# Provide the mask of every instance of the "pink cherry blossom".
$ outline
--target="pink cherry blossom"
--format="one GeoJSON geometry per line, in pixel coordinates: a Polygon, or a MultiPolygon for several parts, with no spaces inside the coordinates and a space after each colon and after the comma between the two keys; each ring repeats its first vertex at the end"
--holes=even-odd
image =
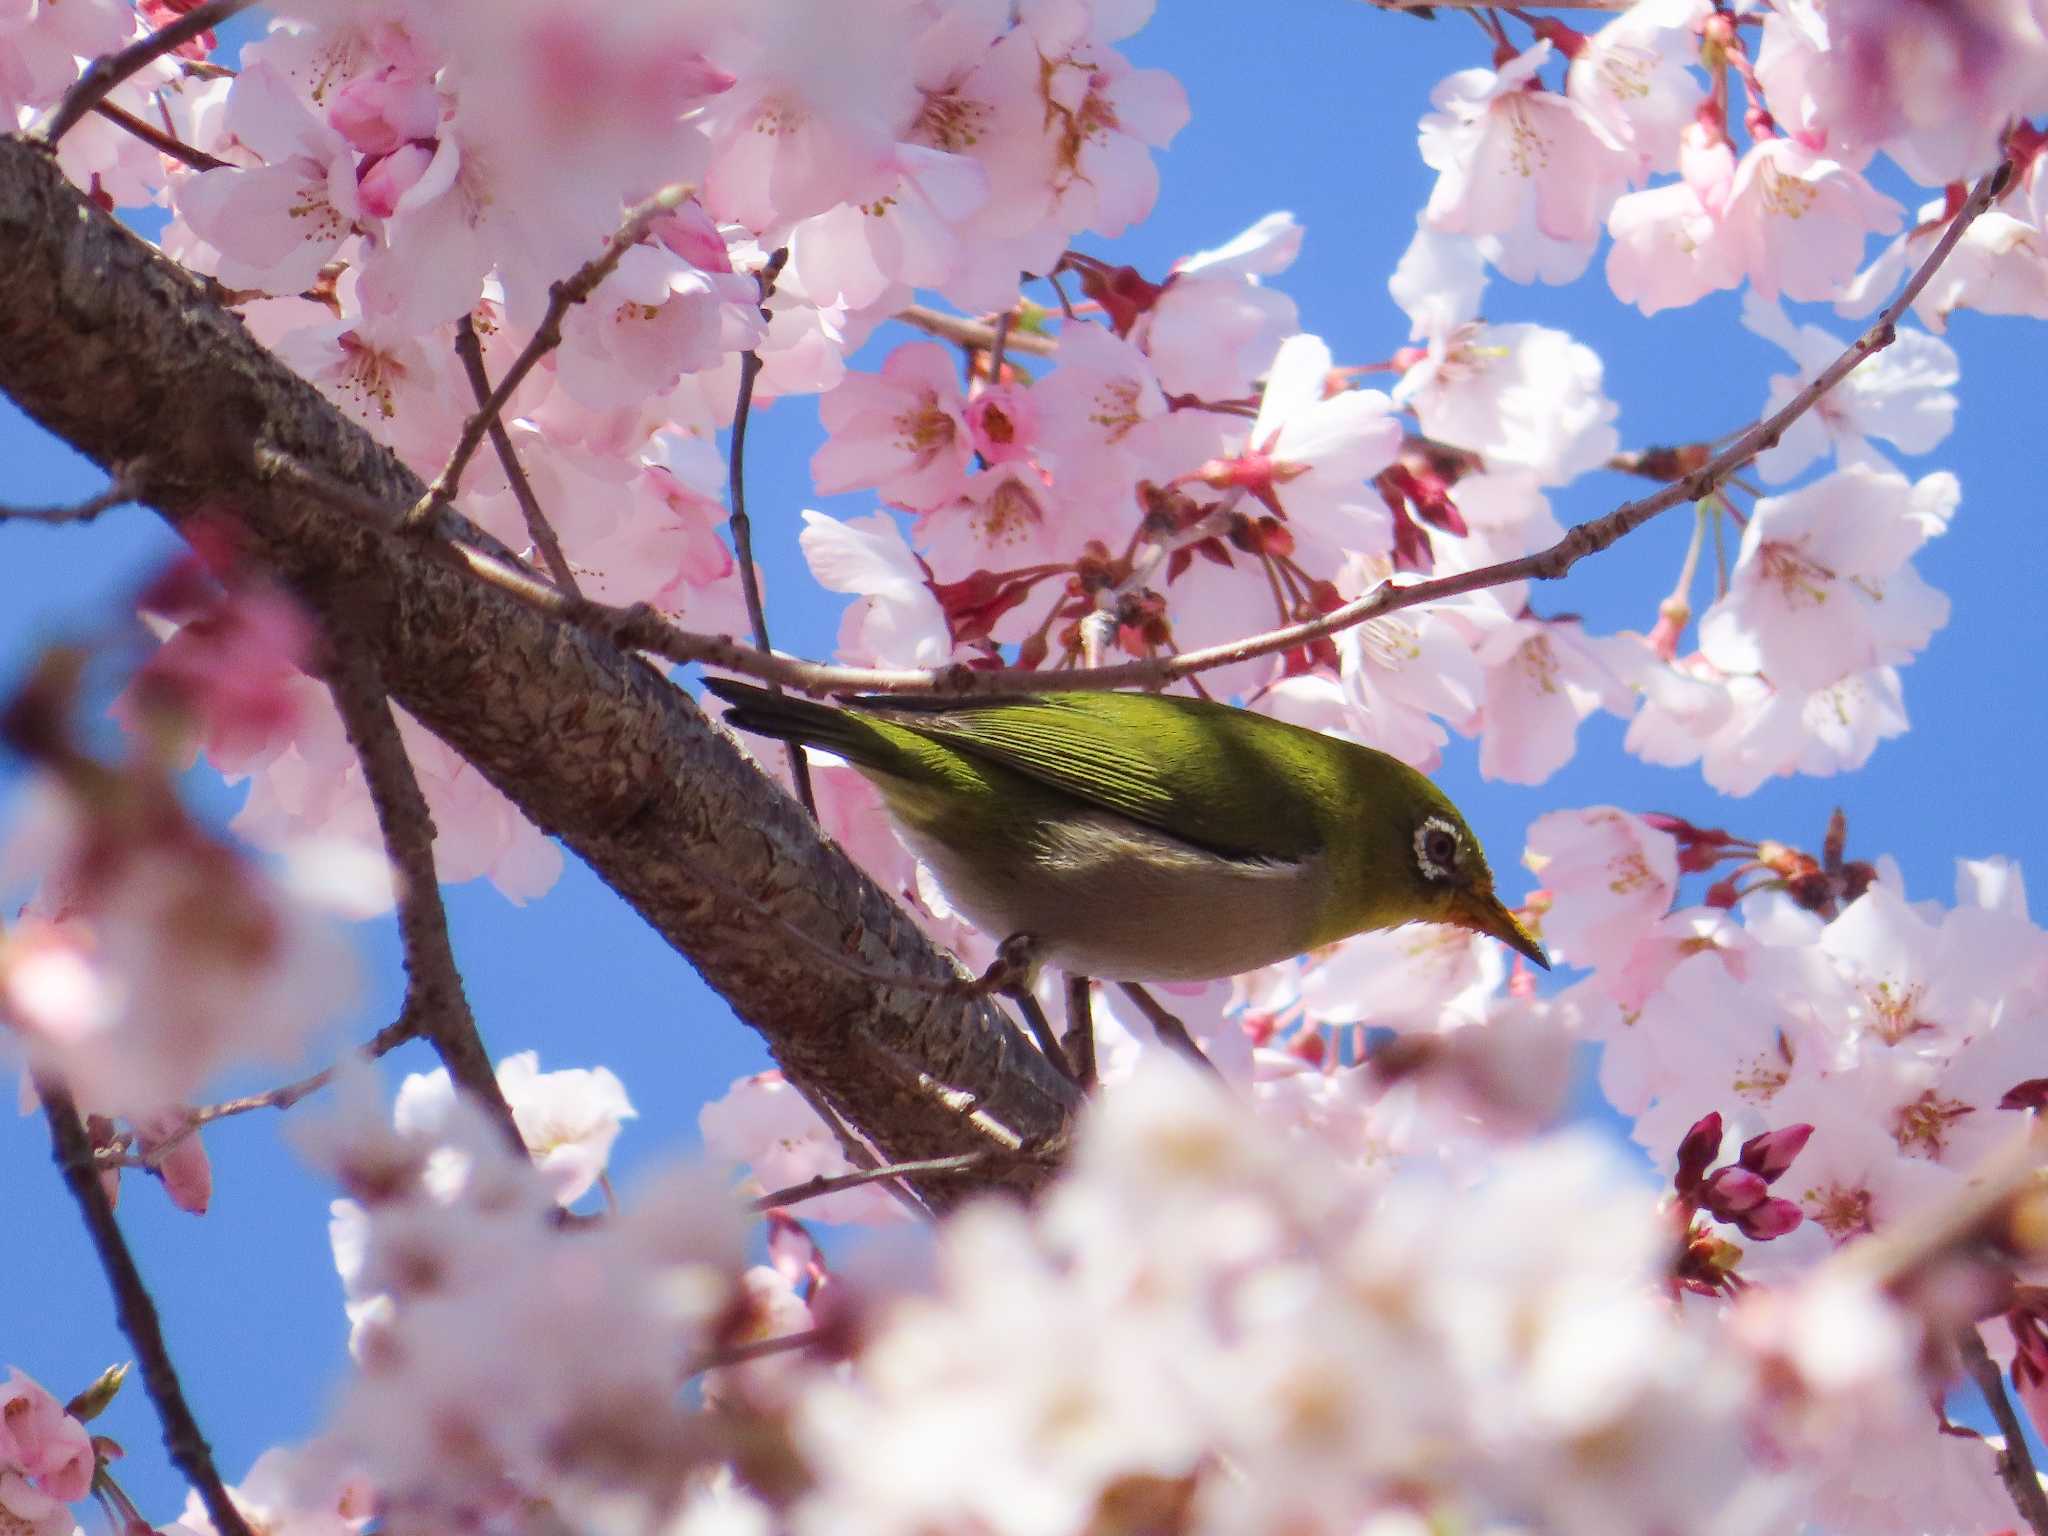
{"type": "Polygon", "coordinates": [[[1566,79],[1567,94],[1584,107],[1612,140],[1630,149],[1635,161],[1634,179],[1640,181],[1650,171],[1669,171],[1677,167],[1679,134],[1692,119],[1704,94],[1692,67],[1697,61],[1696,24],[1709,7],[1701,0],[1643,0],[1604,25],[1571,56],[1566,79]]]}
{"type": "MultiPolygon", "coordinates": [[[[1832,452],[1839,467],[1862,463],[1878,470],[1888,466],[1868,439],[1881,437],[1909,455],[1930,452],[1949,434],[1957,402],[1949,388],[1959,378],[1956,354],[1941,340],[1918,331],[1902,329],[1891,346],[1865,361],[1787,428],[1777,444],[1758,456],[1757,471],[1770,482],[1790,480],[1823,452],[1832,452]]],[[[1846,342],[1814,325],[1794,326],[1777,304],[1750,295],[1744,307],[1745,326],[1786,349],[1800,366],[1797,375],[1774,375],[1764,413],[1775,414],[1803,386],[1843,353],[1846,342]]]]}
{"type": "Polygon", "coordinates": [[[1932,7],[1905,0],[1876,0],[1845,10],[1805,0],[1791,0],[1765,14],[1756,70],[1775,116],[1818,144],[1862,158],[1879,149],[1893,156],[1913,179],[1929,186],[1969,178],[1996,163],[1999,134],[2010,120],[2040,112],[2048,63],[2048,40],[2036,7],[2011,0],[1932,7]]]}
{"type": "Polygon", "coordinates": [[[0,1386],[0,1508],[26,1536],[62,1536],[74,1527],[69,1504],[86,1498],[94,1475],[96,1456],[88,1431],[47,1390],[13,1366],[0,1386]]]}
{"type": "MultiPolygon", "coordinates": [[[[637,1117],[618,1078],[608,1068],[539,1070],[537,1052],[526,1050],[500,1060],[494,1074],[537,1171],[560,1205],[572,1205],[603,1178],[611,1149],[626,1119],[637,1117]]],[[[399,1130],[432,1136],[450,1113],[456,1094],[445,1067],[429,1073],[409,1075],[402,1084],[393,1110],[399,1130]]]]}
{"type": "Polygon", "coordinates": [[[1524,860],[1552,898],[1543,918],[1544,939],[1554,956],[1591,969],[1622,965],[1669,909],[1678,881],[1677,849],[1673,837],[1614,807],[1599,807],[1581,811],[1559,811],[1541,818],[1530,828],[1524,860]]]}
{"type": "Polygon", "coordinates": [[[249,1061],[291,1064],[314,1031],[351,1003],[357,980],[352,950],[329,921],[189,820],[146,770],[85,795],[53,780],[41,780],[24,802],[9,848],[0,857],[0,881],[35,876],[44,882],[35,912],[12,929],[0,954],[0,1017],[37,1070],[59,1076],[81,1101],[106,1113],[145,1114],[166,1104],[192,1101],[219,1072],[249,1061]]]}
{"type": "Polygon", "coordinates": [[[820,417],[829,437],[812,459],[812,471],[820,494],[836,494],[856,488],[873,487],[888,501],[912,511],[930,511],[958,492],[970,463],[973,447],[955,360],[935,342],[913,342],[892,350],[877,374],[853,373],[820,400],[820,417]]]}
{"type": "MultiPolygon", "coordinates": [[[[376,1493],[360,1475],[335,1474],[319,1447],[272,1447],[258,1456],[240,1482],[227,1487],[231,1499],[251,1525],[275,1536],[355,1536],[372,1522],[376,1493]]],[[[190,1490],[180,1520],[165,1528],[167,1536],[216,1536],[216,1529],[198,1492],[190,1490]]]]}
{"type": "MultiPolygon", "coordinates": [[[[1946,328],[1947,315],[1959,308],[1994,314],[2048,316],[2048,252],[2042,239],[2044,207],[2048,207],[2048,157],[2036,155],[2015,180],[2015,186],[1971,225],[1949,257],[1913,301],[1913,314],[1937,334],[1946,328]]],[[[1940,200],[1923,205],[1914,224],[1883,251],[1846,289],[1836,307],[1845,314],[1865,314],[1887,300],[1909,273],[1924,260],[1956,210],[1951,202],[1940,200]]]]}
{"type": "Polygon", "coordinates": [[[1724,230],[1724,217],[1736,173],[1734,150],[1717,124],[1696,121],[1682,130],[1678,181],[1623,194],[1608,212],[1608,228],[1613,240],[1606,262],[1605,274],[1615,297],[1636,305],[1645,315],[1693,303],[1708,293],[1738,285],[1743,275],[1741,252],[1724,230]]]}
{"type": "Polygon", "coordinates": [[[1540,783],[1568,761],[1575,751],[1578,725],[1598,708],[1626,717],[1636,705],[1627,679],[1640,664],[1627,641],[1587,637],[1577,622],[1521,619],[1493,626],[1474,649],[1484,671],[1484,726],[1479,766],[1486,776],[1518,783],[1540,783]]]}
{"type": "Polygon", "coordinates": [[[354,232],[359,211],[355,153],[345,140],[310,112],[276,70],[259,63],[241,72],[228,95],[224,130],[256,160],[251,166],[208,170],[177,182],[174,193],[178,211],[194,232],[219,250],[216,275],[228,286],[286,295],[308,287],[354,232]]]}
{"type": "Polygon", "coordinates": [[[1500,237],[1505,255],[1495,263],[1518,280],[1532,274],[1518,270],[1517,238],[1526,232],[1564,246],[1577,264],[1567,271],[1544,270],[1544,281],[1569,281],[1589,258],[1609,207],[1629,177],[1630,159],[1587,110],[1569,97],[1543,89],[1534,77],[1552,52],[1547,40],[1505,63],[1498,71],[1471,68],[1447,78],[1431,95],[1436,111],[1421,120],[1421,150],[1424,161],[1440,174],[1424,214],[1431,228],[1444,233],[1500,237]]]}
{"type": "Polygon", "coordinates": [[[1896,474],[1859,467],[1844,469],[1795,493],[1760,501],[1747,526],[1728,592],[1700,620],[1701,651],[1715,666],[1729,673],[1762,674],[1781,689],[1822,690],[1869,668],[1908,661],[1947,620],[1948,600],[1923,582],[1908,562],[1926,539],[1945,530],[1961,494],[1952,476],[1939,472],[1913,484],[1896,474]]]}
{"type": "Polygon", "coordinates": [[[1737,166],[1721,216],[1720,238],[1727,243],[1735,265],[1764,299],[1821,300],[1835,298],[1854,277],[1869,233],[1888,233],[1898,226],[1901,210],[1894,201],[1873,190],[1857,173],[1790,138],[1771,138],[1754,143],[1737,166]]]}
{"type": "Polygon", "coordinates": [[[33,0],[17,0],[0,9],[0,117],[13,124],[23,108],[38,108],[54,103],[79,76],[81,58],[115,51],[135,35],[137,18],[133,6],[118,0],[67,0],[62,4],[37,3],[33,0]]]}
{"type": "Polygon", "coordinates": [[[806,509],[799,542],[814,577],[826,588],[855,596],[840,624],[839,658],[846,664],[914,667],[939,665],[951,658],[953,648],[945,617],[927,574],[892,520],[882,513],[843,522],[806,509]]]}
{"type": "Polygon", "coordinates": [[[1152,359],[1163,390],[1216,401],[1244,396],[1264,377],[1283,341],[1301,329],[1293,299],[1261,281],[1292,266],[1304,233],[1290,214],[1275,212],[1216,250],[1201,252],[1177,262],[1157,300],[1133,325],[1130,338],[1152,359]]]}

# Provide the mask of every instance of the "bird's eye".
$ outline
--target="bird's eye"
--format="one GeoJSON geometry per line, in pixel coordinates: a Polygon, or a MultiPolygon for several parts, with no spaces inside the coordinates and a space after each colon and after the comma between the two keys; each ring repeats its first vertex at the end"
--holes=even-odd
{"type": "Polygon", "coordinates": [[[1460,848],[1459,834],[1453,824],[1443,818],[1431,816],[1416,829],[1414,844],[1417,865],[1424,878],[1433,881],[1445,881],[1453,878],[1460,848]]]}

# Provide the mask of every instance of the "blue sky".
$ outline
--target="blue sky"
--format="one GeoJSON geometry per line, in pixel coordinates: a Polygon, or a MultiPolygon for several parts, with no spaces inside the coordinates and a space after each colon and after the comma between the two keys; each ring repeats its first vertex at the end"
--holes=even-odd
{"type": "MultiPolygon", "coordinates": [[[[1953,531],[1919,557],[1921,573],[1954,600],[1954,616],[1904,682],[1914,729],[1850,779],[1776,781],[1743,802],[1721,800],[1693,772],[1650,768],[1620,754],[1621,722],[1589,721],[1573,764],[1531,789],[1481,782],[1472,743],[1454,742],[1442,781],[1507,867],[1529,822],[1550,809],[1600,803],[1667,811],[1812,847],[1834,805],[1847,808],[1853,855],[1895,854],[1913,896],[1949,898],[1955,856],[2007,853],[2042,871],[2042,813],[2027,808],[2048,743],[2040,701],[2037,586],[2048,559],[2036,470],[2044,398],[2033,323],[1959,317],[1949,337],[1963,359],[1957,431],[1934,455],[1904,467],[1955,469],[1965,494],[1953,531]]],[[[1488,45],[1464,17],[1418,22],[1347,0],[1306,0],[1281,12],[1205,3],[1177,5],[1124,46],[1135,62],[1169,68],[1188,86],[1194,119],[1160,160],[1164,187],[1156,215],[1124,241],[1084,247],[1158,277],[1174,257],[1218,243],[1274,208],[1292,209],[1308,230],[1300,262],[1279,280],[1342,362],[1380,360],[1406,342],[1406,323],[1384,287],[1432,182],[1415,151],[1415,122],[1436,79],[1488,59],[1488,45]]],[[[172,1211],[154,1188],[131,1182],[121,1216],[164,1311],[170,1344],[227,1477],[237,1480],[260,1449],[313,1432],[345,1356],[346,1325],[325,1239],[327,1187],[299,1168],[280,1138],[282,1117],[265,1113],[210,1130],[215,1209],[201,1220],[172,1211]]],[[[479,885],[449,891],[451,922],[477,1015],[494,1055],[538,1048],[543,1068],[606,1063],[620,1074],[641,1114],[618,1144],[621,1177],[696,1146],[695,1109],[766,1058],[687,967],[574,860],[556,892],[521,910],[479,885]]],[[[1601,352],[1625,447],[1716,437],[1753,419],[1784,355],[1740,328],[1733,295],[1646,321],[1610,297],[1594,275],[1562,291],[1492,283],[1486,317],[1566,328],[1601,352]]],[[[125,1354],[101,1277],[51,1168],[41,1118],[0,1116],[0,1180],[17,1237],[0,1277],[1,1355],[64,1396],[125,1354]]],[[[124,597],[175,543],[151,514],[127,509],[82,530],[0,525],[0,684],[16,675],[42,644],[119,624],[124,597]]],[[[863,498],[816,499],[804,471],[816,439],[814,406],[795,398],[756,416],[748,490],[778,646],[828,655],[840,604],[811,583],[794,549],[801,508],[868,512],[863,498]]],[[[1680,509],[1531,599],[1542,613],[1580,612],[1595,631],[1646,627],[1683,554],[1691,517],[1680,509]]],[[[100,484],[97,473],[0,402],[0,500],[23,505],[82,497],[100,484]]],[[[129,1445],[124,1481],[151,1519],[172,1519],[184,1495],[136,1386],[98,1426],[129,1445]]],[[[394,1013],[399,975],[394,935],[373,924],[360,930],[368,996],[342,1038],[364,1038],[394,1013]]],[[[1567,523],[1640,493],[1641,483],[1601,473],[1555,499],[1567,523]]],[[[197,803],[224,818],[240,794],[195,780],[197,803]]],[[[392,1066],[425,1070],[416,1046],[392,1066]]],[[[886,329],[862,361],[902,337],[886,329]]],[[[1506,870],[1503,887],[1518,898],[1520,870],[1506,870]]],[[[19,779],[0,763],[0,798],[19,779]]],[[[1844,332],[1825,312],[1794,311],[1844,332]]]]}

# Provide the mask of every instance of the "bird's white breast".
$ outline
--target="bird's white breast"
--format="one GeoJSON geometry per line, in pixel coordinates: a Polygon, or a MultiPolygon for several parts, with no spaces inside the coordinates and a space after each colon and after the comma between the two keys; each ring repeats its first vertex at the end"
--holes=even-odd
{"type": "Polygon", "coordinates": [[[1298,954],[1308,945],[1316,914],[1315,858],[1296,862],[1231,859],[1191,846],[1121,817],[1102,813],[1044,827],[1031,852],[996,867],[962,858],[945,845],[905,829],[906,841],[933,870],[956,908],[998,941],[1022,933],[1037,939],[1048,962],[1072,974],[1122,981],[1200,981],[1239,974],[1298,954]]]}

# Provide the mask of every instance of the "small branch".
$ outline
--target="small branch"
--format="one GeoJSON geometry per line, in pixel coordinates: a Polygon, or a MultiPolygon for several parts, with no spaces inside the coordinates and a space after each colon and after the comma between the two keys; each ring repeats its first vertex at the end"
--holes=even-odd
{"type": "Polygon", "coordinates": [[[568,596],[579,599],[583,597],[559,541],[533,491],[498,411],[490,406],[493,395],[472,316],[465,313],[457,325],[454,349],[464,368],[486,424],[487,433],[524,518],[529,536],[540,553],[556,585],[568,596]]]}
{"type": "Polygon", "coordinates": [[[677,209],[695,190],[686,184],[671,184],[633,209],[616,229],[605,251],[563,281],[552,284],[542,322],[488,398],[466,422],[449,459],[423,495],[402,518],[401,530],[418,534],[430,527],[441,509],[451,503],[467,465],[509,399],[543,357],[562,343],[561,324],[569,309],[588,298],[657,219],[677,209]]]}
{"type": "Polygon", "coordinates": [[[116,124],[166,155],[198,170],[230,168],[230,163],[189,145],[111,102],[103,100],[95,104],[91,111],[116,124]]]}
{"type": "Polygon", "coordinates": [[[252,1536],[252,1530],[231,1498],[214,1463],[210,1449],[187,1402],[164,1339],[157,1310],[116,1221],[108,1195],[100,1181],[89,1134],[69,1090],[52,1081],[38,1077],[35,1086],[51,1131],[52,1156],[79,1210],[114,1297],[118,1324],[135,1350],[148,1394],[156,1410],[170,1459],[197,1492],[219,1536],[252,1536]]]}
{"type": "MultiPolygon", "coordinates": [[[[329,1067],[302,1079],[262,1092],[194,1109],[188,1114],[187,1123],[172,1135],[151,1145],[146,1155],[99,1155],[100,1166],[132,1166],[157,1169],[170,1151],[204,1127],[215,1122],[264,1109],[287,1110],[329,1084],[339,1068],[329,1067]]],[[[359,1054],[374,1060],[420,1035],[418,1020],[411,1006],[402,1008],[399,1018],[372,1037],[359,1054]]]]}
{"type": "MultiPolygon", "coordinates": [[[[729,523],[750,630],[757,650],[772,651],[752,548],[751,525],[745,502],[744,452],[753,394],[762,365],[758,350],[750,349],[740,356],[740,371],[729,453],[729,523]]],[[[815,796],[805,748],[794,740],[784,745],[796,798],[815,821],[817,814],[815,796]]],[[[788,258],[787,246],[776,250],[757,277],[763,319],[767,318],[766,303],[788,258]]]]}
{"type": "Polygon", "coordinates": [[[1069,975],[1067,979],[1067,1031],[1061,1042],[1066,1059],[1071,1063],[1077,1083],[1086,1092],[1092,1092],[1098,1085],[1097,1056],[1092,1013],[1092,984],[1087,976],[1069,975]]]}
{"type": "Polygon", "coordinates": [[[433,855],[434,828],[428,806],[399,733],[389,699],[348,635],[331,635],[334,652],[329,686],[350,742],[360,760],[387,853],[398,871],[398,918],[407,975],[405,1010],[434,1048],[456,1085],[469,1091],[501,1129],[521,1159],[528,1155],[469,1008],[451,946],[433,855]]]}
{"type": "Polygon", "coordinates": [[[822,1330],[814,1328],[795,1333],[703,1351],[689,1359],[685,1366],[686,1379],[713,1369],[728,1367],[761,1358],[804,1348],[820,1343],[824,1337],[822,1330]]]}
{"type": "Polygon", "coordinates": [[[117,86],[158,58],[195,39],[253,4],[255,0],[206,0],[194,10],[123,49],[94,59],[64,97],[38,120],[27,136],[29,140],[51,150],[82,117],[97,107],[117,86]]]}
{"type": "MultiPolygon", "coordinates": [[[[882,1167],[881,1163],[825,1098],[804,1084],[785,1075],[785,1079],[805,1101],[833,1133],[845,1157],[861,1172],[871,1172],[882,1167]]],[[[886,1175],[879,1179],[885,1189],[919,1220],[931,1221],[934,1213],[912,1191],[909,1186],[893,1175],[886,1175]]]]}
{"type": "MultiPolygon", "coordinates": [[[[897,311],[893,318],[925,333],[966,347],[993,352],[997,347],[998,329],[996,324],[950,314],[914,303],[897,311]]],[[[1002,351],[1044,357],[1054,356],[1058,350],[1057,338],[1033,332],[1018,331],[1013,324],[1002,338],[1002,351]]]]}
{"type": "Polygon", "coordinates": [[[751,1202],[751,1209],[762,1213],[815,1198],[885,1180],[971,1171],[991,1159],[990,1148],[950,1156],[863,1168],[851,1173],[831,1176],[819,1175],[802,1183],[765,1194],[751,1202]]]}
{"type": "Polygon", "coordinates": [[[1147,989],[1136,983],[1119,983],[1120,988],[1152,1025],[1161,1044],[1181,1055],[1200,1070],[1219,1082],[1224,1082],[1222,1074],[1190,1034],[1181,1020],[1151,996],[1147,989]]]}
{"type": "Polygon", "coordinates": [[[2048,1496],[2033,1465],[2025,1431],[2006,1392],[2003,1373],[1990,1355],[1977,1326],[1968,1324],[1958,1331],[1957,1342],[1964,1365],[1988,1406],[2006,1444],[1998,1456],[1998,1471],[2019,1513],[2037,1536],[2048,1536],[2048,1496]]]}
{"type": "Polygon", "coordinates": [[[103,490],[84,501],[67,505],[36,507],[15,507],[0,505],[0,521],[34,522],[52,526],[90,522],[106,511],[132,501],[136,494],[127,474],[117,474],[103,490]]]}

